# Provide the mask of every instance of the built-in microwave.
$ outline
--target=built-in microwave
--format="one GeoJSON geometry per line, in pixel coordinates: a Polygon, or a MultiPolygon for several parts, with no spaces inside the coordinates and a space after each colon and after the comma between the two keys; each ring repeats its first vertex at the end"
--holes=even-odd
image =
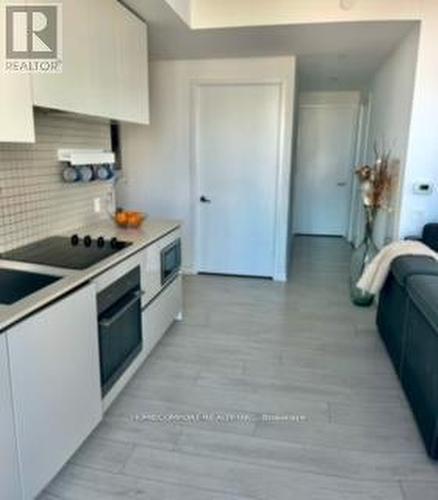
{"type": "Polygon", "coordinates": [[[181,268],[181,239],[179,238],[164,248],[161,252],[161,281],[162,287],[168,283],[175,277],[178,275],[181,268]]]}

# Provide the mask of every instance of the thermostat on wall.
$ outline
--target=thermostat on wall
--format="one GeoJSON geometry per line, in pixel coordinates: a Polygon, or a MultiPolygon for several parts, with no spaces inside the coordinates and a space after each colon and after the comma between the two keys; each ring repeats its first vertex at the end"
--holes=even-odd
{"type": "Polygon", "coordinates": [[[413,189],[415,194],[424,195],[429,195],[433,193],[434,187],[433,183],[432,183],[428,181],[422,181],[414,183],[413,189]]]}

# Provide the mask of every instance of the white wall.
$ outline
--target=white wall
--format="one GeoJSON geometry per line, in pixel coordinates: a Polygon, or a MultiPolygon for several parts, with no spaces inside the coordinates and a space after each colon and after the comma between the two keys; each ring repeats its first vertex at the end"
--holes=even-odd
{"type": "Polygon", "coordinates": [[[438,95],[438,73],[437,58],[438,36],[438,2],[434,0],[424,0],[424,17],[421,30],[413,108],[402,202],[400,231],[402,235],[418,234],[425,222],[433,221],[438,222],[438,95]],[[435,185],[435,191],[432,196],[421,196],[413,194],[413,185],[416,180],[431,180],[435,185]]]}
{"type": "Polygon", "coordinates": [[[299,98],[299,105],[302,106],[343,106],[354,107],[359,106],[361,96],[359,91],[305,91],[300,93],[299,98]]]}
{"type": "Polygon", "coordinates": [[[391,151],[391,157],[394,168],[398,170],[398,177],[394,186],[394,195],[391,202],[392,212],[388,213],[382,213],[377,223],[375,236],[377,245],[381,246],[388,240],[398,238],[399,230],[401,203],[401,193],[406,163],[415,80],[419,33],[419,29],[415,28],[386,60],[376,73],[369,87],[369,97],[371,105],[366,162],[371,163],[375,161],[374,144],[378,145],[379,149],[384,148],[391,151]]]}
{"type": "Polygon", "coordinates": [[[401,208],[399,233],[403,236],[412,233],[419,233],[424,223],[431,220],[438,220],[438,134],[435,122],[438,115],[438,75],[436,59],[436,48],[438,44],[438,0],[353,0],[351,9],[341,9],[340,0],[208,0],[192,0],[192,28],[201,28],[287,24],[361,21],[384,21],[410,19],[422,21],[417,71],[412,112],[411,129],[407,156],[401,208]],[[413,194],[412,187],[416,179],[433,181],[436,185],[435,195],[421,198],[413,194]]]}
{"type": "MultiPolygon", "coordinates": [[[[422,16],[423,0],[347,0],[345,4],[352,3],[352,7],[348,9],[341,8],[341,0],[192,0],[192,28],[215,28],[245,26],[315,23],[360,21],[387,20],[418,19],[422,16]]],[[[437,0],[424,0],[433,2],[437,0]]]]}
{"type": "MultiPolygon", "coordinates": [[[[282,160],[285,170],[290,172],[295,72],[295,59],[291,57],[186,61],[163,61],[152,63],[150,67],[151,79],[151,125],[146,127],[131,125],[122,125],[123,162],[125,179],[119,186],[118,191],[120,204],[143,210],[151,216],[173,218],[183,220],[184,267],[187,272],[193,270],[194,235],[193,216],[193,207],[194,201],[191,192],[191,88],[193,82],[201,80],[245,81],[280,80],[286,83],[284,134],[282,141],[282,160]]],[[[289,179],[280,195],[284,200],[286,211],[282,214],[280,246],[283,250],[285,263],[287,251],[287,225],[289,190],[289,179]]]]}
{"type": "Polygon", "coordinates": [[[172,8],[182,19],[184,21],[189,25],[191,24],[191,0],[165,0],[172,8]]]}
{"type": "MultiPolygon", "coordinates": [[[[398,232],[401,236],[413,233],[419,233],[424,223],[431,220],[438,220],[438,127],[434,127],[438,112],[438,72],[436,68],[436,50],[438,39],[438,2],[434,0],[357,0],[352,9],[345,11],[340,8],[339,0],[299,0],[292,2],[288,0],[229,0],[195,0],[192,9],[193,27],[207,26],[230,25],[284,24],[305,22],[309,23],[349,21],[411,19],[421,19],[421,31],[408,150],[406,158],[405,177],[401,202],[400,220],[398,232]],[[433,196],[427,197],[415,196],[412,191],[413,183],[417,180],[432,180],[437,188],[433,196]],[[204,15],[199,14],[202,7],[204,15]]],[[[403,81],[397,81],[397,91],[403,81]]],[[[163,108],[169,106],[163,98],[163,108]]],[[[154,124],[152,134],[156,134],[156,124],[154,124]]],[[[177,140],[181,141],[181,134],[176,134],[177,140]]],[[[161,118],[157,115],[151,119],[156,120],[161,118]]],[[[155,110],[159,109],[159,105],[155,105],[155,110]]],[[[168,211],[172,211],[170,207],[165,207],[168,211]]],[[[180,203],[185,206],[181,198],[180,203]]],[[[153,177],[157,175],[148,173],[153,177]]]]}

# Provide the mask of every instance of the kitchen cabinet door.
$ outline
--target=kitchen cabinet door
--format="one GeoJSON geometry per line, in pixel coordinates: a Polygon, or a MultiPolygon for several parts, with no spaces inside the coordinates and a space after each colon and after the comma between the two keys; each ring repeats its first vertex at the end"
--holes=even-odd
{"type": "Polygon", "coordinates": [[[88,285],[16,325],[7,332],[12,386],[12,395],[14,404],[20,468],[25,498],[34,498],[57,473],[99,422],[102,416],[99,363],[96,297],[94,285],[88,285]]]}
{"type": "MultiPolygon", "coordinates": [[[[93,55],[90,45],[92,26],[90,16],[90,0],[62,0],[63,18],[63,72],[58,74],[33,74],[32,78],[34,98],[34,105],[39,106],[73,112],[94,115],[95,109],[93,104],[91,91],[93,83],[92,79],[93,55]]],[[[38,3],[37,0],[28,0],[28,2],[38,3]]]]}
{"type": "Polygon", "coordinates": [[[0,486],[0,497],[5,499],[18,500],[22,498],[18,464],[18,456],[12,403],[9,367],[6,340],[6,335],[0,335],[0,486]]]}
{"type": "Polygon", "coordinates": [[[180,317],[182,313],[182,280],[179,276],[175,281],[170,284],[143,312],[143,348],[145,352],[145,356],[149,355],[150,353],[172,324],[174,320],[180,317]]]}
{"type": "Polygon", "coordinates": [[[0,71],[0,142],[21,143],[35,143],[35,138],[34,121],[31,94],[31,89],[29,75],[25,74],[8,74],[3,72],[3,65],[0,61],[1,66],[0,71]]]}
{"type": "Polygon", "coordinates": [[[89,5],[90,22],[93,27],[90,32],[92,58],[96,62],[92,66],[92,100],[94,111],[97,115],[119,120],[140,123],[149,123],[148,61],[147,54],[147,25],[117,1],[95,0],[89,5]]]}
{"type": "MultiPolygon", "coordinates": [[[[4,142],[31,143],[35,142],[35,137],[30,77],[28,74],[19,74],[7,73],[4,71],[5,63],[5,36],[2,28],[0,39],[0,142],[4,142]]],[[[4,1],[0,0],[0,25],[3,29],[5,25],[5,14],[4,1]]]]}
{"type": "Polygon", "coordinates": [[[117,15],[119,5],[117,1],[111,0],[94,0],[88,4],[88,13],[90,26],[89,37],[90,41],[89,48],[91,58],[93,62],[91,65],[91,86],[90,90],[91,102],[91,113],[103,117],[115,119],[119,118],[118,114],[119,108],[117,100],[118,98],[117,69],[117,49],[120,35],[117,31],[117,15]]]}
{"type": "Polygon", "coordinates": [[[142,300],[142,304],[145,305],[151,301],[161,290],[161,258],[160,254],[161,250],[158,243],[148,246],[143,252],[142,268],[141,270],[142,288],[144,292],[142,300]]]}
{"type": "Polygon", "coordinates": [[[115,77],[118,88],[118,108],[117,115],[120,120],[130,122],[145,124],[149,124],[149,99],[148,76],[148,60],[147,25],[120,4],[116,4],[115,20],[116,24],[115,40],[117,41],[116,54],[116,72],[115,77]]]}
{"type": "MultiPolygon", "coordinates": [[[[63,16],[63,72],[59,74],[33,74],[34,105],[93,116],[138,123],[149,123],[149,103],[147,41],[146,25],[118,2],[113,0],[62,0],[63,16]]],[[[38,0],[28,0],[34,3],[38,0]]]]}

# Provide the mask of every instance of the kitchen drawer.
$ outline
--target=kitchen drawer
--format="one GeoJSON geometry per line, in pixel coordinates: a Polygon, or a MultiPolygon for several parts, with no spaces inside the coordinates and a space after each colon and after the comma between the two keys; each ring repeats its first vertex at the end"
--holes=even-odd
{"type": "Polygon", "coordinates": [[[142,318],[143,322],[143,347],[147,357],[175,320],[182,314],[182,278],[178,276],[143,312],[142,318]]]}
{"type": "Polygon", "coordinates": [[[145,291],[142,302],[143,306],[147,305],[162,289],[161,278],[161,251],[174,241],[181,237],[181,231],[178,229],[149,246],[143,251],[142,266],[142,289],[145,291]]]}

